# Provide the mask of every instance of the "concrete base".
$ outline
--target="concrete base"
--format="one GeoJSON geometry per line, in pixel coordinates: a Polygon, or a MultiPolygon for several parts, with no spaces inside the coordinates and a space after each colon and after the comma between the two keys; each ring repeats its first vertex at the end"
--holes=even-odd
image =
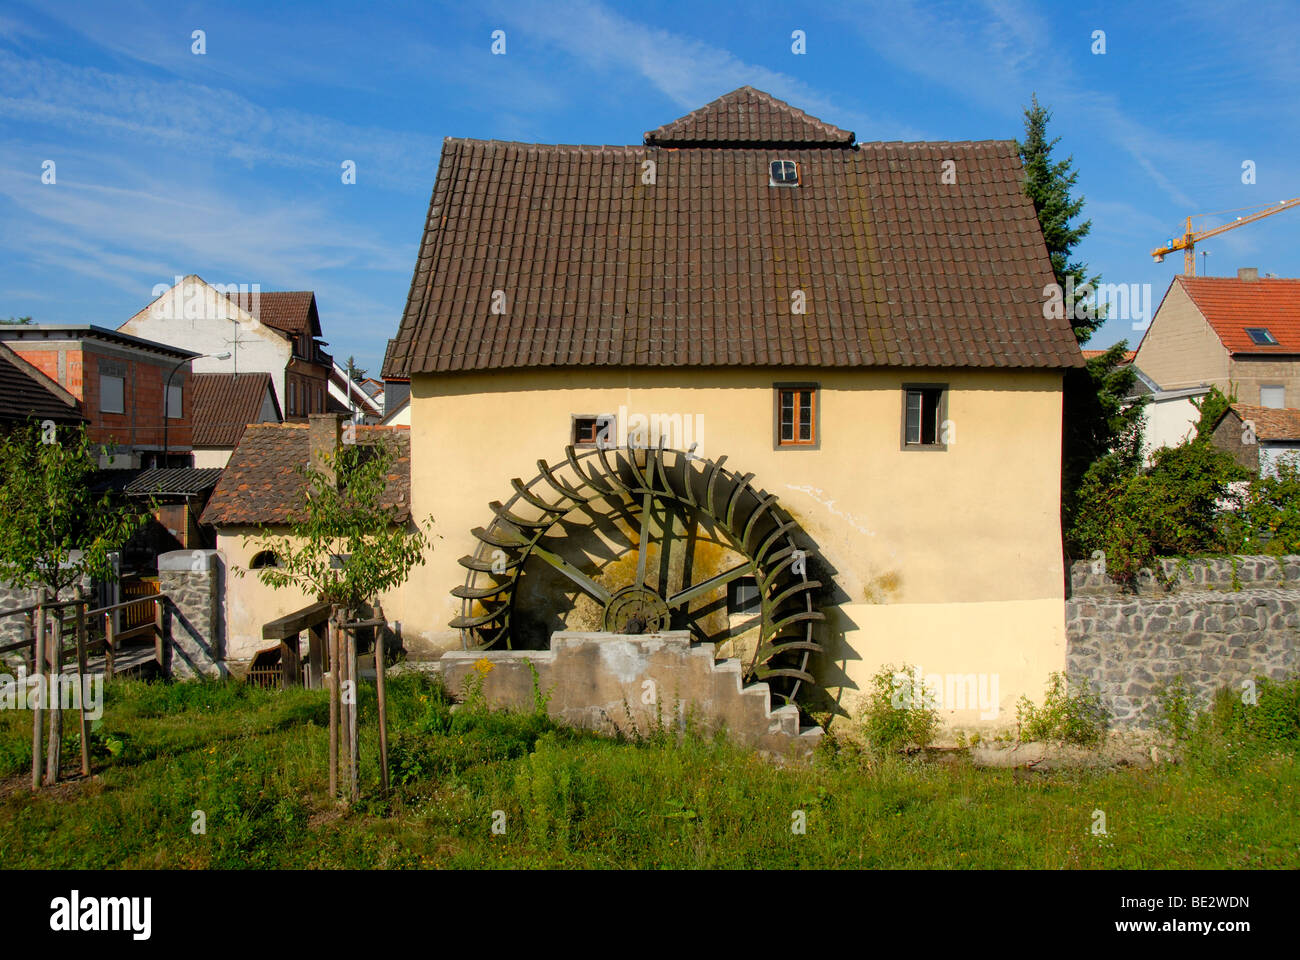
{"type": "Polygon", "coordinates": [[[444,682],[453,695],[463,695],[466,679],[477,672],[483,676],[483,693],[490,705],[522,710],[535,709],[538,696],[547,697],[548,714],[566,724],[607,734],[644,735],[656,729],[684,729],[688,720],[706,735],[723,728],[733,740],[771,756],[807,760],[823,734],[821,727],[801,728],[796,706],[771,707],[769,685],[760,682],[743,687],[739,660],[715,661],[713,644],[692,646],[688,630],[636,635],[566,631],[553,634],[550,651],[451,651],[440,660],[444,682]]]}

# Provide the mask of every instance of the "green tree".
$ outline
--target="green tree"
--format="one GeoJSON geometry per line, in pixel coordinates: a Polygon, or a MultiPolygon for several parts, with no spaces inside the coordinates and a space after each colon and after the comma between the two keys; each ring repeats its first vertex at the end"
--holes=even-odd
{"type": "Polygon", "coordinates": [[[396,454],[389,442],[344,444],[335,455],[327,455],[322,469],[300,467],[307,481],[297,519],[289,525],[288,535],[276,535],[264,527],[255,549],[273,551],[280,565],[258,568],[258,578],[275,589],[292,586],[343,609],[357,609],[405,580],[412,567],[423,564],[429,541],[418,524],[406,525],[397,506],[382,502],[396,454]]]}
{"type": "Polygon", "coordinates": [[[367,372],[365,368],[361,368],[356,365],[354,356],[349,356],[346,366],[349,376],[354,382],[362,382],[365,378],[367,372]]]}
{"type": "MultiPolygon", "coordinates": [[[[1062,291],[1089,286],[1094,290],[1101,277],[1087,278],[1087,264],[1072,258],[1075,246],[1090,232],[1091,220],[1071,224],[1083,208],[1084,198],[1071,198],[1071,191],[1077,182],[1078,172],[1072,169],[1074,157],[1053,161],[1052,153],[1061,138],[1048,139],[1047,125],[1051,118],[1051,111],[1039,104],[1035,93],[1030,107],[1025,109],[1025,140],[1017,144],[1025,175],[1024,190],[1033,202],[1049,255],[1056,282],[1062,291]]],[[[1104,321],[1104,312],[1094,307],[1090,314],[1082,317],[1068,310],[1079,344],[1087,342],[1104,321]]]]}
{"type": "Polygon", "coordinates": [[[114,504],[106,494],[96,498],[90,491],[90,479],[97,469],[94,453],[83,426],[56,426],[51,420],[40,424],[33,421],[0,438],[0,578],[22,588],[40,588],[47,599],[60,600],[87,575],[105,580],[112,571],[110,553],[120,549],[145,520],[145,514],[114,504]]]}
{"type": "Polygon", "coordinates": [[[1069,531],[1076,525],[1082,504],[1078,489],[1086,474],[1105,457],[1111,461],[1108,470],[1134,474],[1140,466],[1142,435],[1147,397],[1131,397],[1137,378],[1133,365],[1123,362],[1128,342],[1120,341],[1100,355],[1089,359],[1084,368],[1067,371],[1064,387],[1064,429],[1062,475],[1062,508],[1064,529],[1069,531]]]}
{"type": "Polygon", "coordinates": [[[0,324],[9,325],[30,325],[34,322],[31,316],[16,317],[11,316],[7,319],[0,319],[0,324]]]}

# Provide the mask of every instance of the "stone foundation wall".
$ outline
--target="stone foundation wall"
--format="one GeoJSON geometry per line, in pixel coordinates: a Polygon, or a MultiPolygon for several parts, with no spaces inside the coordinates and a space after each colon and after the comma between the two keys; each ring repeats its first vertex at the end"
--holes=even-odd
{"type": "Polygon", "coordinates": [[[1067,673],[1073,678],[1090,680],[1119,729],[1149,727],[1158,715],[1160,688],[1180,674],[1200,707],[1207,706],[1217,688],[1240,686],[1241,681],[1261,675],[1280,680],[1300,668],[1300,557],[1242,557],[1189,561],[1162,560],[1161,565],[1168,587],[1152,576],[1135,596],[1095,573],[1089,561],[1076,562],[1071,571],[1073,595],[1066,605],[1067,673]]]}
{"type": "Polygon", "coordinates": [[[715,661],[713,644],[692,645],[688,631],[666,631],[658,634],[630,635],[557,631],[552,637],[549,651],[450,651],[438,661],[448,691],[463,696],[467,679],[474,676],[480,660],[488,666],[483,676],[482,694],[491,705],[529,711],[535,708],[535,690],[548,697],[548,714],[566,724],[607,734],[644,735],[659,726],[681,730],[689,716],[696,729],[706,734],[725,728],[729,737],[768,755],[795,759],[808,758],[823,733],[820,727],[801,728],[796,706],[773,706],[768,686],[762,682],[743,686],[739,660],[715,661]]]}

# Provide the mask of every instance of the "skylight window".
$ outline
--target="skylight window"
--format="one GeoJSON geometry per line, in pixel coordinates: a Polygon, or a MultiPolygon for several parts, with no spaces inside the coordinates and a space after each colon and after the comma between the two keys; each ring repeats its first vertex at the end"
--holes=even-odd
{"type": "Polygon", "coordinates": [[[1245,331],[1255,345],[1267,346],[1278,345],[1278,343],[1271,333],[1267,328],[1245,328],[1245,331]]]}
{"type": "Polygon", "coordinates": [[[789,160],[775,160],[770,163],[770,186],[777,186],[796,187],[800,184],[798,166],[797,162],[789,160]]]}

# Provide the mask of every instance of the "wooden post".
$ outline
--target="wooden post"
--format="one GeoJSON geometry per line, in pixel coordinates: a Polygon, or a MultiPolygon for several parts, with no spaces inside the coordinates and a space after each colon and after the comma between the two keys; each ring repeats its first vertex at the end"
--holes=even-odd
{"type": "Polygon", "coordinates": [[[114,663],[115,657],[114,642],[114,614],[106,612],[104,615],[105,642],[105,675],[106,681],[114,676],[114,663]]]}
{"type": "MultiPolygon", "coordinates": [[[[357,665],[357,633],[354,627],[347,631],[348,657],[348,676],[351,683],[352,702],[349,707],[349,766],[350,796],[353,801],[358,800],[360,795],[359,772],[359,689],[357,665]]],[[[350,619],[355,619],[355,611],[349,611],[350,619]]]]}
{"type": "Polygon", "coordinates": [[[321,623],[308,627],[308,656],[306,674],[306,684],[309,689],[322,689],[322,675],[326,668],[324,663],[326,650],[327,630],[325,624],[321,623]]]}
{"type": "Polygon", "coordinates": [[[32,791],[38,791],[41,785],[42,761],[43,710],[45,691],[45,624],[44,607],[39,604],[35,612],[36,621],[33,660],[33,675],[36,681],[33,693],[35,698],[32,704],[33,718],[32,760],[31,783],[32,791]]]}
{"type": "Polygon", "coordinates": [[[62,723],[61,695],[62,681],[62,607],[55,607],[53,622],[53,636],[48,658],[50,670],[47,690],[50,702],[48,706],[49,714],[49,730],[46,760],[46,777],[49,784],[56,784],[59,780],[61,765],[61,745],[62,723]]]}
{"type": "Polygon", "coordinates": [[[24,615],[24,638],[26,642],[32,645],[33,655],[29,656],[26,648],[23,648],[23,656],[27,674],[30,675],[34,672],[35,628],[35,624],[32,613],[33,612],[29,611],[24,615]]]}
{"type": "MultiPolygon", "coordinates": [[[[388,752],[386,726],[386,685],[385,678],[386,670],[384,646],[384,632],[386,628],[384,624],[374,627],[374,654],[376,677],[377,705],[379,736],[381,788],[385,795],[389,789],[388,752]]],[[[382,609],[376,607],[376,619],[384,620],[382,609]]]]}
{"type": "Polygon", "coordinates": [[[282,689],[287,689],[300,684],[300,651],[301,633],[281,639],[281,673],[282,689]]]}
{"type": "Polygon", "coordinates": [[[328,636],[330,655],[329,686],[329,705],[330,709],[329,732],[329,790],[331,799],[335,799],[337,795],[338,774],[340,705],[339,700],[340,688],[337,621],[335,613],[332,609],[328,623],[328,636]]]}
{"type": "Polygon", "coordinates": [[[79,726],[81,753],[81,767],[83,777],[90,777],[89,733],[90,734],[86,700],[88,681],[86,648],[87,632],[86,616],[88,603],[81,600],[76,606],[76,646],[79,713],[79,726]]]}

